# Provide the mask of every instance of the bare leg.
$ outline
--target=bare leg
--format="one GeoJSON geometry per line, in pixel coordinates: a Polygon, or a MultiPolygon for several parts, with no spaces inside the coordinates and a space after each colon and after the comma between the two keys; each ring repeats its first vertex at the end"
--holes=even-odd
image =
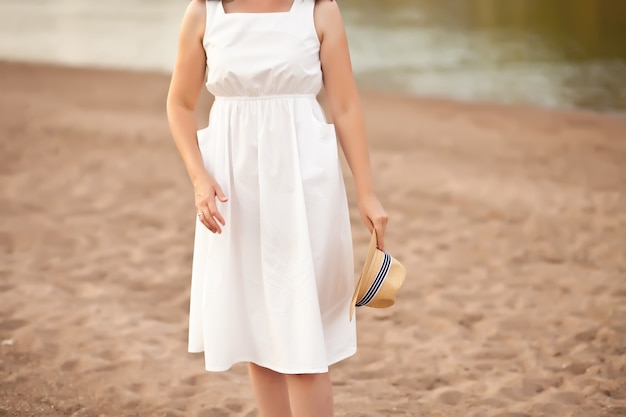
{"type": "Polygon", "coordinates": [[[260,412],[260,417],[292,417],[289,401],[289,397],[285,375],[278,373],[266,368],[261,367],[253,363],[249,363],[248,367],[250,379],[260,412]]]}
{"type": "Polygon", "coordinates": [[[332,386],[329,373],[317,374],[285,375],[288,387],[291,407],[294,417],[333,417],[333,397],[332,386]]]}

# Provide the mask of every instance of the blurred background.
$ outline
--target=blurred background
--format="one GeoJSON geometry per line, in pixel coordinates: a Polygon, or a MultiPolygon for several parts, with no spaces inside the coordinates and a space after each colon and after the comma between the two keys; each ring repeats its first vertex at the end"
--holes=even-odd
{"type": "MultiPolygon", "coordinates": [[[[351,46],[354,67],[360,86],[364,88],[466,100],[529,104],[550,107],[588,109],[605,112],[625,112],[626,105],[626,0],[341,0],[351,46]]],[[[187,0],[0,0],[0,59],[59,63],[73,65],[170,71],[174,58],[178,28],[187,0]]]]}

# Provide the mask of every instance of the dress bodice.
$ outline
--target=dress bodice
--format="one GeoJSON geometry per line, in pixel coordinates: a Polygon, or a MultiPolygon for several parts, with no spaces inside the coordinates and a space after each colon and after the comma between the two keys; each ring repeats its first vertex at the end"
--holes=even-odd
{"type": "Polygon", "coordinates": [[[211,1],[207,2],[207,23],[203,42],[207,58],[207,89],[217,97],[245,97],[287,95],[317,95],[322,87],[322,76],[319,53],[320,45],[314,23],[314,0],[295,0],[290,10],[285,12],[263,13],[226,13],[221,1],[211,1]]]}

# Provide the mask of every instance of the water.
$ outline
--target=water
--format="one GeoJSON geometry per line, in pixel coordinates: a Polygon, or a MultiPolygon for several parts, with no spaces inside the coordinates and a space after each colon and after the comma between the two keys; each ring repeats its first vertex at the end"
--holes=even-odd
{"type": "MultiPolygon", "coordinates": [[[[359,84],[364,87],[459,99],[533,104],[547,107],[580,108],[626,113],[626,0],[340,0],[350,42],[354,68],[359,84]]],[[[0,0],[0,57],[16,60],[60,63],[79,66],[92,66],[170,71],[174,60],[177,33],[187,0],[0,0]]]]}
{"type": "Polygon", "coordinates": [[[510,103],[527,103],[550,107],[585,108],[606,111],[626,111],[626,0],[418,0],[402,1],[342,0],[351,35],[354,64],[361,78],[376,87],[404,90],[421,94],[510,103]]]}

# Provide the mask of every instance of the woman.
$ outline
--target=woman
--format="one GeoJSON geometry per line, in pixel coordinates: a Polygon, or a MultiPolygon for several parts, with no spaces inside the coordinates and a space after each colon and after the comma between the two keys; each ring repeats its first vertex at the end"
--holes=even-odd
{"type": "Polygon", "coordinates": [[[354,177],[361,216],[369,230],[377,229],[378,247],[382,249],[387,216],[373,189],[364,123],[351,67],[345,31],[337,4],[331,0],[192,0],[184,16],[167,104],[170,128],[194,187],[197,217],[192,278],[189,339],[189,352],[204,352],[207,371],[225,371],[238,362],[247,362],[253,388],[262,417],[324,417],[333,415],[332,389],[327,367],[356,353],[356,325],[349,320],[349,305],[353,289],[352,245],[346,196],[337,153],[337,136],[354,177]],[[215,97],[207,128],[196,133],[195,107],[205,76],[207,88],[215,97]],[[316,96],[324,85],[334,125],[326,123],[316,96]]]}

